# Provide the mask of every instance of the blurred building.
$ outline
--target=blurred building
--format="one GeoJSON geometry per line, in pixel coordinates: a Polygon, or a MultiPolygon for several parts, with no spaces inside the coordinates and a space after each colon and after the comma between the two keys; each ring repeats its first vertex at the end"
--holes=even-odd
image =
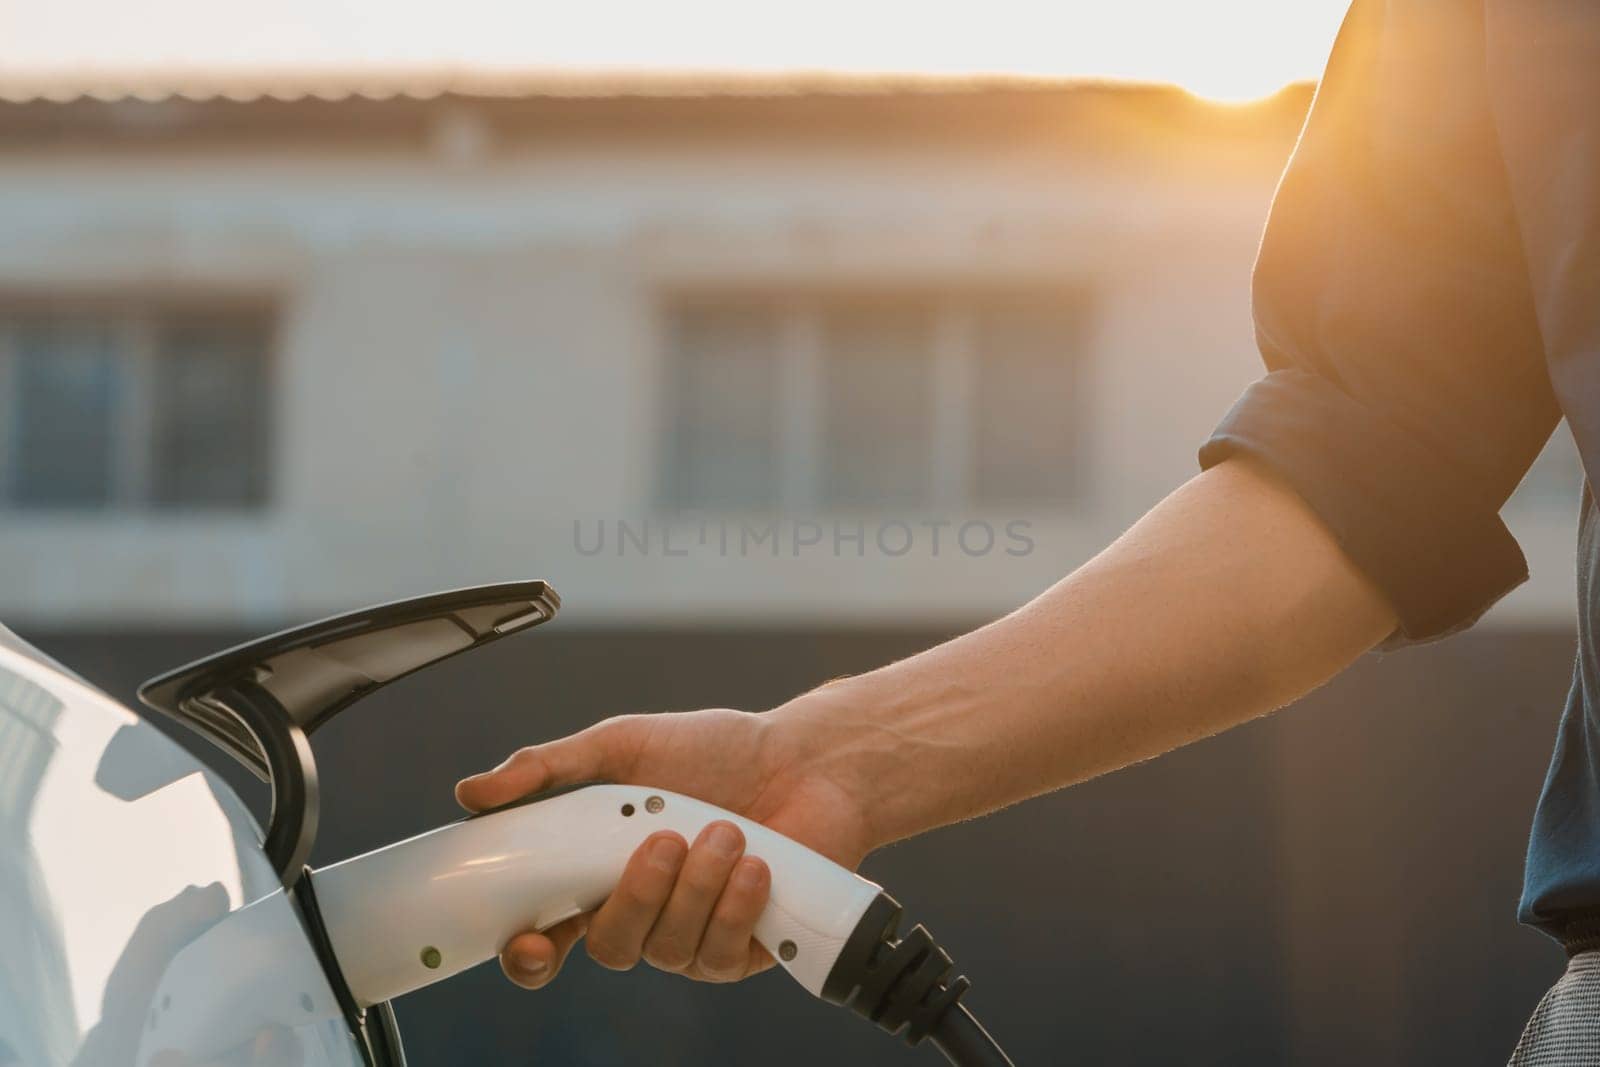
{"type": "MultiPolygon", "coordinates": [[[[1263,215],[1307,99],[1303,90],[1248,108],[1220,108],[1173,91],[1084,85],[743,80],[537,80],[465,94],[405,83],[355,90],[289,82],[190,88],[11,86],[0,125],[0,616],[57,624],[270,622],[452,584],[534,574],[564,590],[573,620],[919,621],[986,617],[1019,603],[1089,555],[1193,470],[1194,448],[1257,368],[1248,316],[1248,274],[1263,215]]],[[[1570,551],[1570,449],[1518,521],[1533,556],[1570,551]]],[[[1566,570],[1545,566],[1511,610],[1545,618],[1570,607],[1566,570]]]]}
{"type": "MultiPolygon", "coordinates": [[[[1194,470],[1195,448],[1260,366],[1250,338],[1249,273],[1264,214],[1311,95],[1303,87],[1250,107],[1218,107],[1171,90],[1070,84],[744,77],[389,84],[0,84],[0,617],[123,697],[140,677],[265,627],[457,583],[547,577],[567,600],[559,623],[386,693],[383,731],[341,723],[317,739],[329,810],[323,860],[452,818],[448,782],[521,744],[618,711],[722,703],[759,708],[842,671],[862,670],[1019,604],[1089,556],[1194,470]]],[[[1562,429],[1506,511],[1534,574],[1476,633],[1431,650],[1368,661],[1293,712],[1164,759],[874,856],[867,872],[906,892],[989,992],[982,1012],[1023,1061],[1243,1063],[1502,1063],[1560,953],[1511,922],[1522,843],[1570,660],[1577,461],[1562,429]]],[[[718,991],[582,971],[530,1003],[481,971],[401,1003],[421,1062],[511,1062],[532,1046],[549,1062],[775,1062],[771,1033],[787,1035],[781,1062],[884,1062],[880,1045],[772,984],[718,991]]]]}

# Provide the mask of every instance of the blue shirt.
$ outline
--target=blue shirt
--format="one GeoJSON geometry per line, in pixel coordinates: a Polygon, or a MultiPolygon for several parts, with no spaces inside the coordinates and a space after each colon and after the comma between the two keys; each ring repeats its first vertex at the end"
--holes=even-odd
{"type": "MultiPolygon", "coordinates": [[[[1277,191],[1252,282],[1256,333],[1268,374],[1247,389],[1200,452],[1203,467],[1240,453],[1255,456],[1293,486],[1387,596],[1400,620],[1389,646],[1431,640],[1466,627],[1526,576],[1526,561],[1497,513],[1564,414],[1591,475],[1600,465],[1600,4],[1575,0],[1356,0],[1345,20],[1301,138],[1277,191]]],[[[1579,647],[1573,685],[1532,829],[1520,917],[1561,939],[1600,918],[1600,653],[1597,649],[1600,541],[1594,499],[1586,487],[1578,549],[1579,647]]]]}

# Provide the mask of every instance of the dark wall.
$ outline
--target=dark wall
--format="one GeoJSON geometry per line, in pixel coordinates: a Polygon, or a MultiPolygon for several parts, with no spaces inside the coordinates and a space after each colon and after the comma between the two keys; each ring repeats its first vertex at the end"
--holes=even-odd
{"type": "MultiPolygon", "coordinates": [[[[1570,634],[1484,631],[1390,657],[1370,657],[1294,709],[1151,763],[875,854],[864,867],[936,933],[975,983],[969,1001],[1020,1063],[1503,1064],[1524,1018],[1562,965],[1560,949],[1513,921],[1527,826],[1570,672],[1570,634]]],[[[761,708],[829,677],[866,668],[933,643],[940,632],[586,631],[555,627],[449,662],[378,695],[316,737],[326,807],[316,862],[327,862],[456,817],[450,787],[519,745],[558,735],[612,713],[719,705],[761,708]]],[[[486,966],[397,1004],[412,1063],[691,1064],[938,1063],[936,1052],[899,1050],[858,1020],[811,1000],[777,972],[734,987],[702,987],[642,969],[623,976],[602,971],[580,956],[552,989],[524,994],[486,966]]],[[[249,635],[39,633],[23,634],[123,699],[144,676],[249,635]]]]}

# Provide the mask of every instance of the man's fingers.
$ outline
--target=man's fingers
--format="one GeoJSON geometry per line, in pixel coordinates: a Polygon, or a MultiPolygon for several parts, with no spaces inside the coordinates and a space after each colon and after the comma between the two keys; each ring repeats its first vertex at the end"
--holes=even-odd
{"type": "Polygon", "coordinates": [[[457,802],[469,810],[480,811],[512,802],[541,790],[594,779],[614,779],[622,777],[630,741],[638,729],[630,719],[613,719],[559,740],[518,750],[492,770],[463,779],[456,787],[457,802]]]}
{"type": "Polygon", "coordinates": [[[644,955],[655,967],[670,971],[683,971],[693,963],[712,911],[745,847],[743,835],[733,823],[717,820],[703,829],[689,851],[670,897],[645,942],[644,955]]]}
{"type": "Polygon", "coordinates": [[[480,811],[507,803],[545,788],[550,771],[546,756],[541,753],[537,745],[517,750],[493,770],[469,777],[457,783],[455,793],[458,803],[469,810],[480,811]]]}
{"type": "Polygon", "coordinates": [[[617,970],[628,970],[640,960],[645,940],[669,898],[688,849],[682,837],[670,831],[663,831],[650,837],[635,851],[615,889],[595,914],[587,936],[587,948],[590,956],[603,966],[617,970]]]}
{"type": "Polygon", "coordinates": [[[746,856],[739,861],[714,909],[699,948],[695,962],[697,970],[702,977],[715,981],[734,981],[768,964],[771,958],[752,941],[755,925],[767,902],[770,890],[770,871],[760,858],[746,856]]]}
{"type": "Polygon", "coordinates": [[[586,932],[592,916],[585,914],[568,919],[541,933],[528,932],[514,936],[502,950],[500,957],[503,972],[513,983],[528,989],[540,988],[555,977],[569,953],[586,932]]]}
{"type": "Polygon", "coordinates": [[[526,932],[513,937],[500,951],[501,966],[509,979],[524,988],[537,989],[552,981],[578,940],[587,937],[589,954],[601,965],[614,970],[628,970],[644,956],[656,967],[714,981],[734,981],[771,965],[771,958],[753,939],[755,925],[768,901],[771,879],[769,868],[760,858],[743,856],[744,839],[735,824],[719,821],[706,826],[691,847],[673,831],[661,831],[646,839],[632,855],[616,888],[597,912],[573,917],[543,932],[526,932]]]}

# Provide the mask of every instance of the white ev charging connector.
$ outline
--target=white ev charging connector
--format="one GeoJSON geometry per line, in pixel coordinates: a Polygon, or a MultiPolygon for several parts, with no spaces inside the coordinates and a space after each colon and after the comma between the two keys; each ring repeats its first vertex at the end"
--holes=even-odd
{"type": "Polygon", "coordinates": [[[1010,1065],[1009,1059],[960,1002],[969,981],[952,975],[952,960],[920,925],[898,936],[901,907],[876,885],[771,829],[695,799],[648,787],[595,783],[551,791],[314,871],[305,867],[316,825],[316,773],[306,735],[372,690],[424,666],[553,617],[559,600],[544,582],[517,582],[459,590],[371,608],[253,641],[154,679],[140,689],[141,700],[199,730],[273,785],[273,815],[263,846],[299,902],[353,1026],[365,1026],[366,1010],[495,957],[514,934],[548,927],[599,905],[615,887],[631,854],[651,833],[669,828],[692,840],[712,821],[727,820],[741,827],[749,854],[762,858],[772,872],[769,902],[756,924],[755,937],[809,993],[851,1010],[914,1045],[927,1038],[958,1066],[1010,1065]]]}
{"type": "Polygon", "coordinates": [[[771,899],[756,925],[756,938],[812,995],[819,995],[848,938],[880,891],[879,887],[772,830],[693,799],[660,790],[596,784],[457,822],[311,873],[313,885],[328,936],[352,995],[362,1007],[389,1000],[493,958],[517,932],[545,929],[602,903],[616,884],[631,853],[646,836],[660,830],[675,830],[691,841],[713,820],[728,819],[745,833],[747,852],[767,861],[772,873],[771,899]]]}

